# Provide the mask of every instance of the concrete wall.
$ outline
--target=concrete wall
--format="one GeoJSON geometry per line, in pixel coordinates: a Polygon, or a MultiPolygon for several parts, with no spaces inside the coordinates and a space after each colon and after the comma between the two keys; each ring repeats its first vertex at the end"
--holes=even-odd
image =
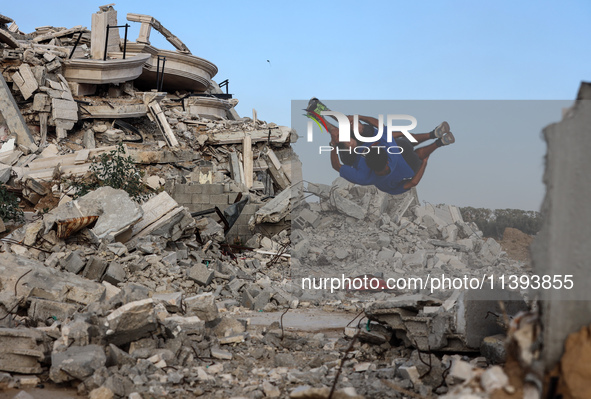
{"type": "MultiPolygon", "coordinates": [[[[210,209],[216,206],[222,211],[230,205],[234,203],[238,193],[225,191],[225,184],[175,184],[177,185],[167,187],[167,190],[174,199],[180,204],[188,208],[191,212],[195,212],[210,209]]],[[[233,243],[235,238],[239,238],[244,244],[252,235],[248,227],[248,222],[250,218],[262,205],[249,203],[245,207],[242,213],[232,228],[227,235],[228,242],[233,243]]],[[[214,213],[211,217],[217,220],[218,216],[214,213]]]]}
{"type": "Polygon", "coordinates": [[[544,362],[547,370],[551,369],[559,360],[564,350],[564,342],[568,335],[591,323],[591,247],[590,243],[591,231],[591,208],[589,204],[591,196],[591,84],[583,83],[580,89],[578,99],[574,106],[567,112],[559,123],[550,125],[544,129],[544,136],[548,146],[544,179],[547,189],[542,209],[545,224],[532,245],[532,252],[535,274],[540,275],[573,275],[574,287],[570,290],[561,289],[542,290],[542,317],[544,332],[544,362]]]}

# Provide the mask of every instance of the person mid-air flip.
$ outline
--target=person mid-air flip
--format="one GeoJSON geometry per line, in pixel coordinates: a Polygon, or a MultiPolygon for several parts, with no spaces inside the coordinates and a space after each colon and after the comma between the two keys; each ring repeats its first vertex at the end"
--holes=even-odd
{"type": "MultiPolygon", "coordinates": [[[[404,193],[419,183],[424,174],[429,156],[438,148],[454,143],[455,139],[450,130],[448,122],[443,122],[429,133],[413,134],[418,143],[411,143],[402,132],[392,132],[393,142],[387,143],[384,137],[379,138],[373,143],[360,143],[370,148],[362,155],[358,155],[353,149],[361,144],[354,138],[347,142],[339,142],[339,128],[329,123],[320,113],[329,109],[316,98],[312,98],[306,108],[307,116],[321,122],[327,128],[331,138],[330,145],[332,149],[330,154],[331,166],[345,179],[352,183],[362,185],[373,185],[382,191],[393,195],[404,193]],[[436,139],[434,143],[418,148],[414,147],[430,139],[436,139]],[[396,151],[390,151],[389,147],[398,147],[396,151]]],[[[375,137],[378,131],[379,121],[375,118],[364,116],[359,116],[359,133],[365,137],[375,137]]],[[[352,126],[354,122],[354,116],[347,116],[352,126]]]]}

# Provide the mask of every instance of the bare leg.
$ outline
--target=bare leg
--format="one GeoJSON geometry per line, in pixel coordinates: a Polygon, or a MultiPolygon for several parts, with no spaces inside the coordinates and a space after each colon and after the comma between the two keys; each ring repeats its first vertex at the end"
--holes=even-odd
{"type": "MultiPolygon", "coordinates": [[[[415,143],[411,143],[415,146],[428,140],[432,139],[431,134],[432,133],[419,133],[415,134],[411,135],[419,142],[415,143]]],[[[405,135],[401,132],[393,132],[392,135],[393,138],[397,138],[405,135]]]]}
{"type": "Polygon", "coordinates": [[[418,155],[419,159],[423,160],[424,159],[433,153],[438,147],[436,143],[432,143],[432,144],[416,149],[415,148],[415,153],[418,155]]]}

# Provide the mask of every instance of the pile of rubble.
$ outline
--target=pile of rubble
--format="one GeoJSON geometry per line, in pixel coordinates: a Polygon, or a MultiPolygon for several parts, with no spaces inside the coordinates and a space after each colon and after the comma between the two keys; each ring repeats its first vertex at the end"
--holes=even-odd
{"type": "MultiPolygon", "coordinates": [[[[304,189],[299,162],[289,145],[298,137],[292,129],[252,118],[240,117],[233,108],[237,103],[212,80],[216,66],[191,54],[188,47],[150,15],[128,14],[127,20],[141,23],[140,37],[133,43],[106,26],[117,26],[117,13],[109,4],[92,16],[92,29],[43,27],[25,35],[11,19],[0,15],[0,65],[0,181],[21,197],[27,219],[25,225],[7,224],[0,249],[0,389],[51,383],[69,385],[92,398],[131,397],[278,397],[309,398],[332,398],[383,397],[447,394],[447,398],[486,397],[499,388],[512,393],[500,364],[511,357],[504,343],[516,339],[524,348],[515,359],[532,358],[528,344],[537,340],[529,325],[513,327],[513,336],[505,334],[527,307],[521,293],[511,293],[502,309],[493,294],[447,288],[437,289],[384,290],[371,294],[342,287],[336,292],[302,287],[304,277],[371,275],[375,279],[442,274],[456,278],[529,273],[528,265],[510,260],[495,240],[485,239],[474,224],[464,222],[455,206],[420,206],[414,190],[403,196],[390,196],[373,188],[354,186],[339,178],[333,185],[309,184],[304,189]],[[119,143],[145,173],[144,183],[151,191],[146,200],[138,204],[126,192],[105,186],[78,198],[71,181],[88,177],[94,157],[113,151],[119,143]],[[368,318],[363,327],[351,325],[317,331],[288,329],[282,324],[298,311],[352,318],[361,312],[368,318]],[[251,230],[240,246],[228,243],[233,223],[241,217],[251,230]],[[166,51],[152,47],[148,40],[151,27],[164,35],[178,50],[166,51]],[[321,198],[316,204],[304,201],[304,190],[321,198]],[[267,324],[254,323],[261,312],[273,316],[267,324]]],[[[514,390],[526,389],[510,379],[514,390]]]]}
{"type": "Polygon", "coordinates": [[[528,264],[510,259],[493,238],[483,238],[482,233],[474,223],[465,223],[457,207],[445,205],[435,206],[428,204],[420,207],[414,190],[400,196],[391,196],[371,186],[356,186],[339,177],[331,186],[320,184],[308,184],[305,190],[319,197],[320,201],[307,204],[294,210],[292,240],[294,247],[293,257],[296,262],[294,269],[300,276],[315,275],[334,276],[343,273],[351,277],[361,274],[381,274],[385,277],[415,276],[425,279],[427,275],[444,274],[450,278],[477,277],[488,276],[487,283],[501,275],[528,273],[531,269],[528,264]]]}
{"type": "Polygon", "coordinates": [[[83,179],[87,174],[94,158],[115,148],[114,144],[125,143],[125,153],[145,169],[144,183],[157,193],[167,181],[170,186],[176,184],[227,184],[227,192],[250,192],[253,203],[290,187],[292,176],[300,176],[298,161],[289,144],[298,138],[291,128],[258,120],[253,109],[253,118],[239,116],[233,108],[239,101],[222,91],[212,78],[217,71],[215,65],[191,54],[183,43],[148,15],[128,14],[128,20],[142,23],[142,32],[137,42],[124,41],[116,30],[105,26],[117,26],[117,13],[110,4],[93,15],[91,32],[80,25],[70,29],[43,27],[30,34],[23,34],[9,17],[0,18],[2,75],[0,81],[0,183],[7,183],[39,211],[54,202],[46,196],[59,198],[74,194],[69,184],[74,178],[83,179]],[[180,49],[175,52],[160,50],[150,46],[146,36],[152,26],[180,49]],[[166,56],[172,59],[158,71],[168,91],[154,90],[151,78],[153,59],[166,56]]]}
{"type": "MultiPolygon", "coordinates": [[[[485,397],[498,388],[513,392],[502,369],[492,364],[505,362],[505,336],[501,318],[483,319],[487,312],[500,312],[495,301],[474,300],[470,292],[453,291],[450,299],[440,292],[433,295],[392,293],[367,294],[342,290],[329,297],[323,291],[302,290],[294,276],[301,275],[295,254],[301,246],[294,242],[291,260],[287,230],[269,238],[256,234],[246,245],[253,250],[237,253],[224,243],[223,227],[211,217],[193,218],[164,191],[139,206],[125,192],[104,187],[74,201],[67,202],[13,232],[5,241],[0,256],[1,335],[11,343],[2,349],[0,369],[15,376],[4,375],[5,386],[25,386],[41,381],[22,374],[38,374],[58,384],[74,383],[80,393],[114,395],[118,397],[204,395],[208,397],[280,397],[288,394],[294,398],[327,397],[335,379],[340,397],[390,397],[393,388],[403,395],[445,394],[452,399],[469,392],[485,397]],[[362,310],[370,321],[363,328],[347,327],[342,333],[293,331],[283,328],[282,322],[291,318],[290,311],[266,326],[250,324],[257,311],[273,312],[295,308],[349,314],[351,319],[362,310]],[[69,231],[70,237],[60,238],[60,231],[69,231]],[[199,232],[202,242],[196,240],[195,231],[199,232]]],[[[328,221],[351,218],[328,203],[328,211],[311,210],[325,204],[306,204],[306,211],[294,218],[294,223],[313,222],[292,234],[318,234],[306,257],[329,239],[328,221]],[[312,221],[313,215],[321,217],[319,225],[312,221]]],[[[277,220],[295,205],[284,192],[258,211],[251,223],[277,220]]],[[[411,215],[400,208],[399,203],[426,219],[425,207],[411,206],[408,198],[401,198],[377,220],[402,214],[397,223],[411,223],[411,215]]],[[[427,244],[423,235],[394,234],[369,216],[364,222],[378,231],[386,231],[394,246],[400,237],[413,244],[412,250],[427,244]]],[[[514,307],[506,301],[508,314],[525,308],[523,301],[513,297],[514,307]]],[[[499,253],[495,261],[514,264],[499,253]]],[[[477,229],[472,240],[482,240],[477,229]]],[[[416,230],[426,229],[424,223],[418,223],[416,230]]],[[[332,256],[332,250],[324,250],[325,257],[332,256]]],[[[400,267],[407,267],[403,256],[400,267]]],[[[451,246],[446,251],[461,251],[451,246]]],[[[338,183],[328,191],[337,191],[338,183]]],[[[353,195],[346,200],[356,203],[353,195]]]]}

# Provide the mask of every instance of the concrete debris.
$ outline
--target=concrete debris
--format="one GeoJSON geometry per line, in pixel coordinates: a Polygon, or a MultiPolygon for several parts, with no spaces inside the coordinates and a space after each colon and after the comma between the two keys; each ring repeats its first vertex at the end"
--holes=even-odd
{"type": "Polygon", "coordinates": [[[0,328],[0,336],[3,344],[0,347],[0,370],[8,372],[13,372],[23,374],[39,374],[42,372],[41,363],[45,362],[46,358],[49,353],[49,338],[41,331],[33,329],[0,328]]]}
{"type": "Polygon", "coordinates": [[[97,345],[89,345],[85,346],[72,346],[63,352],[53,352],[51,358],[51,367],[49,375],[53,382],[60,383],[76,379],[82,381],[93,374],[102,367],[104,367],[106,362],[106,356],[102,347],[97,345]]]}
{"type": "Polygon", "coordinates": [[[153,299],[146,299],[125,304],[108,315],[106,319],[107,335],[107,339],[116,346],[138,340],[148,335],[157,328],[154,312],[154,303],[153,299]]]}
{"type": "Polygon", "coordinates": [[[0,245],[0,337],[0,370],[14,375],[0,373],[0,387],[15,386],[20,374],[40,374],[39,380],[76,384],[79,393],[93,398],[198,397],[213,392],[220,397],[256,397],[327,398],[337,373],[342,373],[333,398],[392,397],[391,383],[405,396],[454,398],[477,389],[481,398],[510,385],[500,365],[512,355],[524,369],[535,364],[538,331],[525,303],[520,293],[507,293],[500,308],[497,293],[454,287],[386,287],[386,280],[408,276],[482,280],[482,276],[529,274],[523,263],[512,261],[493,238],[485,239],[475,224],[464,222],[456,206],[420,204],[415,189],[401,196],[386,195],[373,187],[355,186],[340,178],[331,185],[302,183],[301,166],[290,145],[298,136],[291,128],[237,115],[235,105],[213,80],[216,66],[191,54],[184,44],[150,15],[128,14],[127,19],[141,24],[139,39],[126,42],[126,58],[116,29],[106,36],[106,25],[117,26],[117,11],[107,4],[92,16],[92,29],[41,27],[27,35],[6,29],[0,17],[0,41],[4,44],[0,85],[0,179],[41,215],[19,226],[0,223],[0,234],[10,230],[0,245]],[[73,181],[86,179],[97,157],[107,157],[123,141],[125,152],[143,173],[147,197],[136,202],[124,191],[104,186],[76,199],[73,181]],[[302,287],[304,277],[342,276],[353,280],[334,290],[302,287]],[[152,27],[162,33],[178,51],[155,49],[148,41],[152,27]],[[159,56],[168,55],[162,87],[153,87],[159,56]],[[368,277],[378,288],[358,289],[354,284],[368,277]],[[223,212],[235,204],[244,205],[239,215],[223,212]],[[348,323],[362,311],[369,321],[348,323]],[[318,202],[304,201],[304,191],[316,195],[318,202]]]}

